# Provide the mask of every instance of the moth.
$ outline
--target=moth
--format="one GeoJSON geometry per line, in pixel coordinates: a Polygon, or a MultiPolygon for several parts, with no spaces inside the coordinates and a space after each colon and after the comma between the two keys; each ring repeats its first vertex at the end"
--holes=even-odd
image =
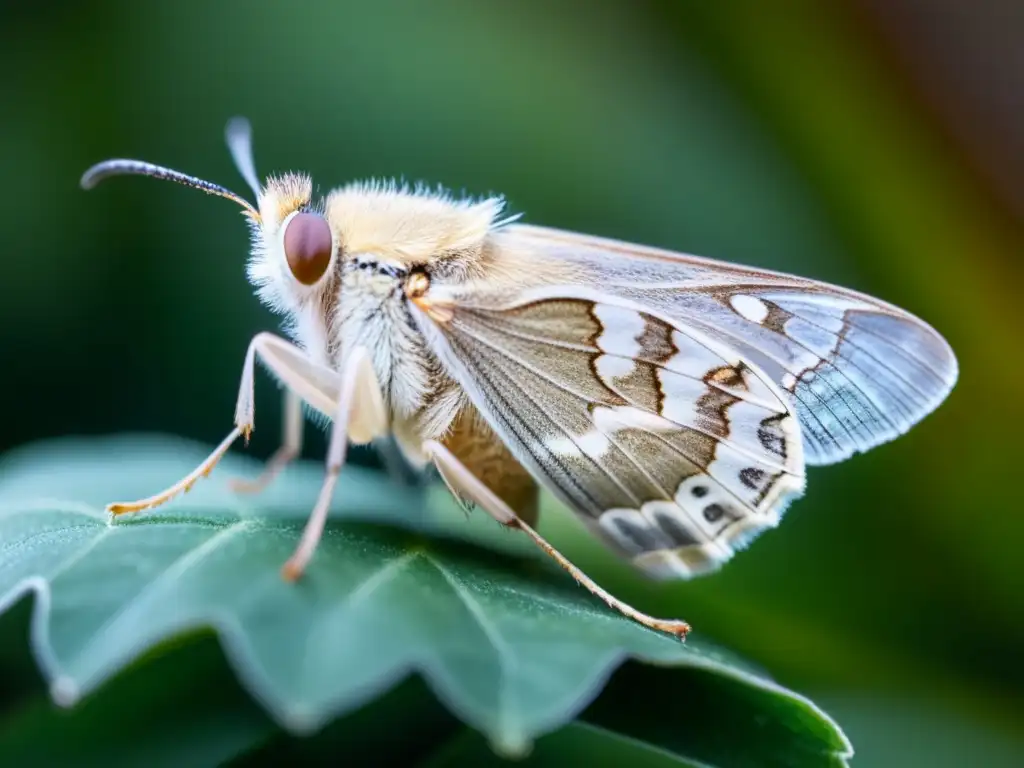
{"type": "Polygon", "coordinates": [[[524,532],[586,588],[624,614],[652,628],[685,638],[687,622],[647,616],[601,588],[535,532],[540,488],[550,491],[615,551],[653,578],[688,578],[715,571],[762,532],[778,525],[788,505],[804,492],[806,466],[836,463],[901,435],[944,401],[958,377],[957,361],[948,343],[926,322],[878,299],[814,280],[525,223],[505,214],[503,198],[461,199],[440,191],[382,181],[352,182],[315,199],[310,175],[289,173],[257,181],[248,121],[235,117],[225,135],[236,166],[255,196],[255,204],[219,185],[143,161],[116,159],[96,164],[81,177],[86,190],[112,175],[136,174],[174,181],[237,202],[248,220],[252,249],[246,272],[262,302],[285,317],[286,337],[264,332],[253,337],[244,359],[233,430],[193,472],[150,498],[108,505],[114,515],[160,506],[208,474],[239,437],[247,439],[254,426],[253,370],[259,359],[284,386],[283,443],[257,478],[233,484],[240,492],[259,492],[301,451],[305,406],[331,420],[323,487],[283,577],[299,579],[314,556],[349,445],[391,439],[410,467],[425,473],[432,464],[457,498],[483,509],[501,524],[524,532]]]}

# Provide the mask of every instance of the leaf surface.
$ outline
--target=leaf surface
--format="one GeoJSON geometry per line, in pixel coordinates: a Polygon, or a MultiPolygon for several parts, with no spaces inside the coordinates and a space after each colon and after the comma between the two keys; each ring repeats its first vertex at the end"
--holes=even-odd
{"type": "Polygon", "coordinates": [[[231,475],[252,473],[254,465],[232,455],[193,492],[160,511],[111,524],[101,509],[104,502],[147,495],[184,474],[205,455],[202,447],[168,438],[128,438],[49,443],[10,456],[0,466],[0,610],[34,591],[33,650],[57,703],[71,706],[157,644],[187,630],[212,626],[243,686],[290,732],[308,733],[380,696],[415,671],[450,710],[482,733],[502,753],[523,754],[537,737],[567,724],[594,699],[615,669],[627,658],[676,668],[670,678],[690,670],[722,681],[712,689],[742,705],[742,712],[760,711],[792,739],[801,754],[833,759],[850,749],[838,726],[808,700],[779,686],[696,634],[684,644],[619,617],[543,560],[517,557],[456,538],[452,531],[515,551],[519,543],[480,513],[468,524],[434,496],[395,486],[380,473],[350,465],[339,486],[334,515],[312,566],[299,584],[284,583],[278,571],[294,547],[319,487],[320,469],[314,464],[297,465],[258,498],[230,494],[223,481],[231,475]]]}

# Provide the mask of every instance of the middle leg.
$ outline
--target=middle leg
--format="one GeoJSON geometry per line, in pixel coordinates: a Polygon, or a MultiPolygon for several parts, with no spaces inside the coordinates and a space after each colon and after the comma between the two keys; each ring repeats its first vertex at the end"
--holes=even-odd
{"type": "Polygon", "coordinates": [[[251,494],[260,493],[293,461],[299,456],[302,447],[304,427],[304,417],[302,411],[302,399],[291,389],[285,389],[283,401],[283,437],[282,444],[267,462],[263,470],[258,477],[252,479],[240,478],[233,478],[228,482],[231,489],[238,493],[251,494]]]}

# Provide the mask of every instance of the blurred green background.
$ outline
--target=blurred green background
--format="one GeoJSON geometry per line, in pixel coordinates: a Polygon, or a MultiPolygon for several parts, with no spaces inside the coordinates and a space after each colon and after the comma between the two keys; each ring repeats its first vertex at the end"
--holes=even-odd
{"type": "MultiPolygon", "coordinates": [[[[785,522],[715,576],[687,584],[652,585],[635,576],[563,520],[548,518],[541,527],[609,588],[649,611],[677,615],[768,668],[779,680],[816,699],[846,727],[865,766],[1024,764],[1024,516],[1019,496],[1024,320],[1018,295],[1024,274],[1024,14],[1021,3],[893,0],[786,0],[780,3],[635,2],[133,2],[7,3],[0,7],[0,173],[0,244],[2,248],[0,450],[52,435],[163,430],[214,443],[229,429],[247,340],[279,322],[258,304],[244,277],[248,232],[232,204],[154,180],[117,180],[86,195],[77,180],[89,164],[113,156],[137,157],[176,167],[245,192],[222,141],[223,123],[237,113],[253,120],[258,171],[308,170],[322,191],[353,178],[402,175],[477,194],[500,191],[527,220],[821,278],[869,292],[923,316],[950,340],[961,362],[961,382],[940,410],[899,441],[834,467],[811,469],[808,496],[792,508],[785,522]]],[[[272,384],[260,381],[253,453],[266,456],[276,445],[280,407],[272,384]]],[[[324,439],[314,433],[306,455],[320,455],[324,439]]]]}

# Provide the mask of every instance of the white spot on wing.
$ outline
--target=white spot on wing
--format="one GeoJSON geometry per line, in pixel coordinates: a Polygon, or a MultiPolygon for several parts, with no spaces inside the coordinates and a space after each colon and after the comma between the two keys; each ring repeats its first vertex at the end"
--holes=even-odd
{"type": "Polygon", "coordinates": [[[633,563],[652,577],[658,579],[688,579],[695,576],[715,571],[732,557],[731,549],[709,542],[702,545],[646,552],[633,557],[633,563]]]}
{"type": "Polygon", "coordinates": [[[742,294],[738,294],[731,297],[730,302],[733,309],[744,318],[760,325],[767,318],[769,310],[766,304],[761,300],[753,296],[742,294]]]}
{"type": "Polygon", "coordinates": [[[602,332],[597,340],[598,347],[605,352],[630,358],[636,358],[642,349],[638,340],[645,328],[644,320],[638,313],[630,309],[598,303],[594,305],[594,313],[602,326],[602,332]]]}
{"type": "Polygon", "coordinates": [[[693,378],[702,379],[709,371],[731,362],[693,338],[673,329],[672,340],[678,352],[670,357],[665,364],[665,368],[693,378]]]}
{"type": "Polygon", "coordinates": [[[594,408],[593,419],[596,426],[603,434],[613,433],[619,430],[631,428],[651,432],[673,432],[678,430],[677,426],[661,416],[645,410],[631,406],[617,406],[611,407],[603,406],[594,408]]]}
{"type": "Polygon", "coordinates": [[[545,447],[558,455],[569,457],[578,456],[582,453],[594,459],[601,459],[608,451],[611,446],[609,436],[620,430],[630,428],[652,432],[673,432],[679,430],[676,425],[656,414],[630,406],[621,406],[609,407],[603,406],[595,408],[593,412],[594,428],[572,438],[565,436],[552,437],[544,441],[545,447]]]}
{"type": "Polygon", "coordinates": [[[661,550],[642,554],[634,558],[634,563],[641,568],[651,577],[655,579],[671,580],[676,579],[688,579],[695,575],[695,571],[687,566],[685,562],[677,555],[675,550],[661,550]]]}
{"type": "Polygon", "coordinates": [[[619,378],[623,378],[629,376],[635,372],[636,368],[634,361],[628,358],[608,355],[602,355],[597,358],[595,364],[599,375],[605,380],[619,378]]]}
{"type": "Polygon", "coordinates": [[[679,425],[691,426],[698,423],[697,404],[700,398],[708,392],[707,386],[702,382],[693,378],[677,375],[672,372],[660,372],[659,379],[663,395],[662,408],[662,413],[665,418],[679,425]]]}
{"type": "Polygon", "coordinates": [[[593,459],[599,459],[603,457],[610,447],[610,441],[601,431],[594,429],[572,439],[567,436],[561,436],[545,440],[545,447],[556,454],[565,457],[574,457],[583,454],[593,459]]]}

